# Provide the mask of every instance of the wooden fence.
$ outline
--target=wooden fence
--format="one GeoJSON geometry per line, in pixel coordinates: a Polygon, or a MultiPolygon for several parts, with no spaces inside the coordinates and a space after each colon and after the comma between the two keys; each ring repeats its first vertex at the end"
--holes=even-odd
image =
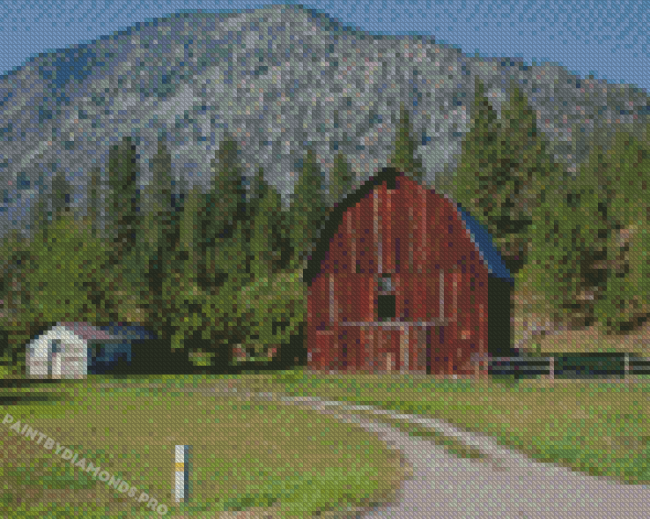
{"type": "Polygon", "coordinates": [[[477,366],[482,365],[489,375],[508,375],[517,378],[533,378],[541,376],[553,379],[613,378],[628,378],[632,376],[650,375],[650,358],[636,356],[625,353],[606,353],[580,354],[568,353],[549,356],[537,357],[526,355],[511,357],[474,356],[473,360],[477,366]]]}

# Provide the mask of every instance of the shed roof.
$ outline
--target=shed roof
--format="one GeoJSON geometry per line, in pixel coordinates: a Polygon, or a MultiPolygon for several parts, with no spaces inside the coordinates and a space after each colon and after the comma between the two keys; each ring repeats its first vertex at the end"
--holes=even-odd
{"type": "Polygon", "coordinates": [[[88,342],[95,341],[111,341],[138,340],[154,338],[155,336],[142,327],[136,326],[125,326],[117,324],[113,325],[97,327],[88,323],[82,322],[63,322],[52,328],[62,327],[72,332],[79,337],[88,342]]]}
{"type": "Polygon", "coordinates": [[[112,335],[133,340],[156,339],[156,335],[150,332],[145,327],[134,325],[127,325],[120,323],[115,324],[111,324],[107,326],[101,326],[100,329],[109,333],[112,335]]]}
{"type": "MultiPolygon", "coordinates": [[[[348,195],[343,202],[334,208],[321,234],[303,275],[303,279],[309,286],[320,272],[321,264],[339,227],[343,220],[344,215],[348,209],[357,205],[361,200],[365,198],[377,187],[384,183],[392,183],[397,178],[406,176],[393,168],[384,168],[382,171],[371,177],[354,192],[348,195]]],[[[490,275],[497,278],[507,281],[512,284],[514,280],[505,266],[498,251],[494,245],[491,237],[488,231],[465,211],[460,205],[455,203],[445,196],[448,202],[457,209],[461,218],[478,249],[490,275]]]]}
{"type": "Polygon", "coordinates": [[[66,322],[64,323],[59,323],[51,329],[54,330],[58,327],[64,328],[70,331],[79,337],[86,341],[101,340],[110,340],[114,338],[107,332],[87,323],[81,322],[66,322]]]}

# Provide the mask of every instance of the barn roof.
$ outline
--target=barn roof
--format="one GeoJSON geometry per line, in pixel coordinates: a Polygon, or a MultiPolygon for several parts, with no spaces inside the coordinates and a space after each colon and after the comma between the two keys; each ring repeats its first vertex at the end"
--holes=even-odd
{"type": "MultiPolygon", "coordinates": [[[[399,177],[404,177],[404,174],[392,168],[384,168],[381,172],[371,177],[354,192],[348,195],[331,213],[324,228],[322,229],[315,248],[303,274],[303,279],[309,286],[320,271],[321,264],[339,227],[343,220],[344,215],[348,209],[355,206],[383,183],[392,183],[399,177]]],[[[475,242],[490,274],[495,277],[514,283],[513,279],[504,264],[498,251],[494,246],[489,232],[456,203],[450,202],[459,212],[461,219],[475,242]]]]}
{"type": "Polygon", "coordinates": [[[473,240],[478,246],[479,252],[490,273],[495,277],[502,279],[511,283],[515,282],[505,265],[500,254],[494,245],[490,234],[485,228],[462,208],[458,203],[456,206],[463,221],[473,240]]]}

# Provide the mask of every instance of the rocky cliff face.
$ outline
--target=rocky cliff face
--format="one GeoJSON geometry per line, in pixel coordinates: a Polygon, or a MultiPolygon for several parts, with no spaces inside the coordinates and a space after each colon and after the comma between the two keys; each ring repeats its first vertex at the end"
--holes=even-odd
{"type": "Polygon", "coordinates": [[[26,227],[26,211],[39,193],[49,193],[53,171],[64,171],[70,183],[76,185],[73,207],[84,207],[87,172],[95,165],[105,171],[109,148],[127,134],[134,137],[140,156],[142,185],[151,179],[150,164],[159,138],[164,138],[172,155],[174,177],[201,184],[209,182],[209,164],[226,130],[238,140],[245,173],[251,176],[261,164],[268,181],[276,186],[286,204],[298,176],[305,147],[312,146],[326,176],[337,152],[344,152],[353,168],[363,180],[385,165],[392,148],[401,103],[411,110],[411,121],[430,185],[444,169],[452,170],[464,133],[469,129],[475,76],[479,74],[498,112],[512,79],[524,90],[537,115],[540,129],[552,139],[558,159],[574,165],[588,154],[583,142],[596,128],[603,137],[620,125],[644,124],[648,105],[647,95],[638,89],[578,78],[557,65],[524,67],[520,60],[472,58],[429,37],[379,36],[347,28],[323,14],[292,6],[272,6],[236,14],[182,14],[143,24],[92,43],[37,57],[0,81],[0,228],[26,227]]]}

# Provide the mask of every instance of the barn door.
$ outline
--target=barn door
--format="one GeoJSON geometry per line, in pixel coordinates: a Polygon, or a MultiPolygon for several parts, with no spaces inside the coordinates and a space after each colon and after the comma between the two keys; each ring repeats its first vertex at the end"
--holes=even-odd
{"type": "Polygon", "coordinates": [[[446,361],[445,352],[446,345],[445,340],[445,327],[441,326],[434,326],[426,328],[426,372],[431,375],[440,374],[444,374],[445,372],[446,361]]]}

